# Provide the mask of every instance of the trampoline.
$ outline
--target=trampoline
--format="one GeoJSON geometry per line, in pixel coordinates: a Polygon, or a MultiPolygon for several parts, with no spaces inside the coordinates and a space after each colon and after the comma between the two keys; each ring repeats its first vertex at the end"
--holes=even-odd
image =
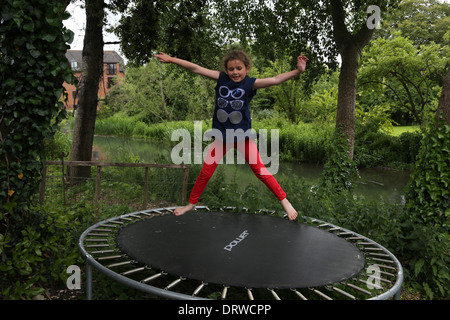
{"type": "Polygon", "coordinates": [[[135,212],[103,221],[87,229],[80,237],[79,248],[86,261],[86,284],[87,298],[92,299],[92,267],[119,282],[150,294],[169,299],[298,299],[302,300],[317,299],[381,299],[398,298],[403,280],[402,267],[394,255],[377,243],[351,231],[316,219],[308,218],[309,224],[289,221],[262,210],[258,213],[238,212],[232,206],[213,212],[206,207],[197,207],[195,211],[179,216],[173,214],[174,208],[162,208],[135,212]]]}

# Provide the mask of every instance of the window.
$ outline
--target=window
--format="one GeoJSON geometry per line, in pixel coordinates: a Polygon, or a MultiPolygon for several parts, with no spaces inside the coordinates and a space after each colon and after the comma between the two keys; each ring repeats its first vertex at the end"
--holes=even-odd
{"type": "Polygon", "coordinates": [[[107,74],[110,75],[115,75],[117,73],[116,64],[112,63],[108,63],[107,66],[107,74]]]}
{"type": "Polygon", "coordinates": [[[107,80],[107,87],[108,89],[112,87],[116,82],[116,77],[108,77],[107,80]]]}
{"type": "Polygon", "coordinates": [[[78,66],[77,61],[71,61],[71,65],[72,69],[76,69],[78,66]]]}

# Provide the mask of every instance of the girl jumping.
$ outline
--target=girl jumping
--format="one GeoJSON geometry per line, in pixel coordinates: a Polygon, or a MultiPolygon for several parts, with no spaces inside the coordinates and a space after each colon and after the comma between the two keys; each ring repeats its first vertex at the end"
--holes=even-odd
{"type": "Polygon", "coordinates": [[[273,77],[260,79],[252,78],[248,76],[251,66],[249,57],[243,51],[233,50],[228,53],[224,59],[225,72],[205,68],[191,62],[170,56],[162,52],[155,55],[161,63],[173,63],[195,73],[217,81],[215,107],[212,128],[221,133],[211,144],[201,171],[190,194],[189,202],[186,206],[175,208],[175,215],[181,215],[194,209],[201,195],[222,157],[232,148],[238,149],[242,154],[254,173],[272,192],[281,203],[289,219],[293,220],[299,215],[287,199],[286,194],[275,179],[265,167],[261,159],[255,142],[251,136],[245,135],[241,140],[235,132],[248,132],[251,128],[251,122],[249,104],[258,89],[278,85],[299,75],[305,70],[308,58],[301,54],[297,59],[297,69],[273,77]],[[233,140],[227,138],[227,133],[229,137],[231,131],[233,140]]]}

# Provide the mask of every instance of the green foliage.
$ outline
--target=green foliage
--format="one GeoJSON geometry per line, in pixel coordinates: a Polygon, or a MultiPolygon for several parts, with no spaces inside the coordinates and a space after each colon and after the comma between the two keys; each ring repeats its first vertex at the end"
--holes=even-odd
{"type": "Polygon", "coordinates": [[[75,260],[73,240],[68,232],[70,214],[65,216],[55,212],[45,214],[33,206],[33,198],[39,185],[44,158],[44,139],[52,136],[58,124],[64,115],[62,102],[58,101],[63,94],[63,81],[71,83],[73,79],[72,71],[65,57],[68,42],[72,41],[73,33],[63,27],[62,20],[68,18],[63,1],[23,0],[5,0],[0,3],[0,112],[0,242],[1,296],[11,298],[29,298],[42,290],[37,285],[62,276],[60,272],[75,260]]]}
{"type": "Polygon", "coordinates": [[[420,131],[414,132],[405,132],[398,136],[394,136],[383,132],[377,122],[370,121],[364,124],[357,124],[356,129],[354,160],[358,167],[365,167],[388,166],[404,169],[408,169],[411,163],[413,163],[419,150],[422,135],[420,131]]]}
{"type": "Polygon", "coordinates": [[[197,76],[187,72],[180,67],[163,64],[153,59],[144,66],[128,68],[124,83],[115,86],[108,92],[106,100],[107,105],[100,108],[100,113],[103,119],[120,111],[131,117],[148,124],[174,120],[193,120],[210,118],[214,108],[214,82],[206,78],[197,76]]]}
{"type": "Polygon", "coordinates": [[[220,49],[214,44],[218,42],[211,31],[217,27],[211,21],[212,17],[207,14],[211,8],[209,1],[201,0],[184,0],[157,2],[151,2],[143,0],[136,0],[132,6],[116,6],[118,10],[124,13],[119,25],[113,29],[122,41],[122,47],[125,54],[133,65],[142,65],[150,61],[155,51],[164,51],[171,55],[192,61],[205,61],[212,62],[220,49]]]}
{"type": "Polygon", "coordinates": [[[437,229],[449,230],[450,204],[450,125],[445,125],[441,120],[437,127],[433,122],[423,136],[420,150],[415,163],[408,188],[407,197],[408,201],[407,208],[412,214],[416,215],[426,224],[434,225],[437,229]]]}
{"type": "Polygon", "coordinates": [[[387,39],[380,38],[375,40],[363,52],[361,59],[361,66],[358,79],[360,89],[365,97],[365,110],[372,109],[376,102],[381,106],[388,106],[393,114],[397,112],[402,113],[418,124],[422,124],[425,120],[429,120],[437,106],[439,91],[435,88],[440,86],[449,62],[448,46],[443,47],[433,42],[416,47],[412,41],[396,32],[387,39]]]}
{"type": "Polygon", "coordinates": [[[49,284],[55,283],[64,285],[67,277],[66,270],[68,266],[82,263],[77,248],[77,230],[82,222],[90,216],[83,210],[67,210],[51,206],[53,207],[33,207],[25,218],[19,221],[24,224],[12,225],[8,233],[0,235],[0,253],[2,261],[0,265],[0,299],[31,299],[36,295],[42,293],[49,284]]]}
{"type": "Polygon", "coordinates": [[[358,177],[358,170],[354,161],[349,158],[347,137],[338,129],[335,134],[334,141],[331,145],[330,154],[322,172],[321,177],[320,187],[326,190],[339,193],[342,191],[348,191],[353,189],[353,183],[355,178],[358,177]]]}
{"type": "Polygon", "coordinates": [[[1,76],[0,87],[1,106],[0,125],[0,210],[11,213],[26,210],[39,182],[40,173],[42,168],[42,154],[43,140],[53,134],[55,126],[64,115],[62,103],[58,101],[63,91],[63,81],[72,82],[73,76],[65,55],[67,48],[66,43],[71,41],[73,34],[69,31],[63,29],[62,18],[68,18],[60,1],[16,1],[8,0],[2,2],[0,9],[2,13],[0,29],[0,72],[1,76]]]}

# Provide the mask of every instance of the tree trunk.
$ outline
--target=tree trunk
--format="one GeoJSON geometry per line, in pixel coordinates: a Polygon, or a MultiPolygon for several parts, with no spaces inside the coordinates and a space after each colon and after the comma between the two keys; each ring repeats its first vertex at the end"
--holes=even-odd
{"type": "MultiPolygon", "coordinates": [[[[104,15],[104,0],[86,0],[86,27],[82,57],[82,76],[80,86],[80,95],[78,108],[77,108],[71,152],[70,161],[90,161],[92,157],[92,150],[96,117],[98,102],[98,94],[99,84],[103,69],[103,36],[102,31],[104,15]]],[[[77,178],[90,178],[90,167],[72,167],[70,171],[71,181],[76,183],[77,178]]]]}
{"type": "Polygon", "coordinates": [[[329,4],[331,9],[333,26],[333,36],[338,50],[341,55],[342,63],[339,80],[338,99],[336,123],[336,128],[340,128],[348,138],[348,150],[349,158],[353,159],[354,146],[356,93],[357,83],[358,63],[361,52],[364,46],[368,44],[374,32],[374,29],[368,29],[365,22],[358,32],[354,35],[349,32],[345,24],[345,12],[343,7],[342,0],[329,0],[329,4]]]}
{"type": "Polygon", "coordinates": [[[445,123],[445,124],[450,125],[450,66],[449,68],[444,79],[442,91],[436,115],[437,118],[442,117],[445,123]]]}
{"type": "Polygon", "coordinates": [[[348,152],[351,160],[353,157],[354,151],[355,129],[355,116],[356,96],[357,84],[358,62],[360,54],[357,48],[350,42],[345,49],[341,51],[342,65],[339,78],[337,107],[336,124],[336,129],[342,131],[348,138],[349,149],[348,152]]]}

